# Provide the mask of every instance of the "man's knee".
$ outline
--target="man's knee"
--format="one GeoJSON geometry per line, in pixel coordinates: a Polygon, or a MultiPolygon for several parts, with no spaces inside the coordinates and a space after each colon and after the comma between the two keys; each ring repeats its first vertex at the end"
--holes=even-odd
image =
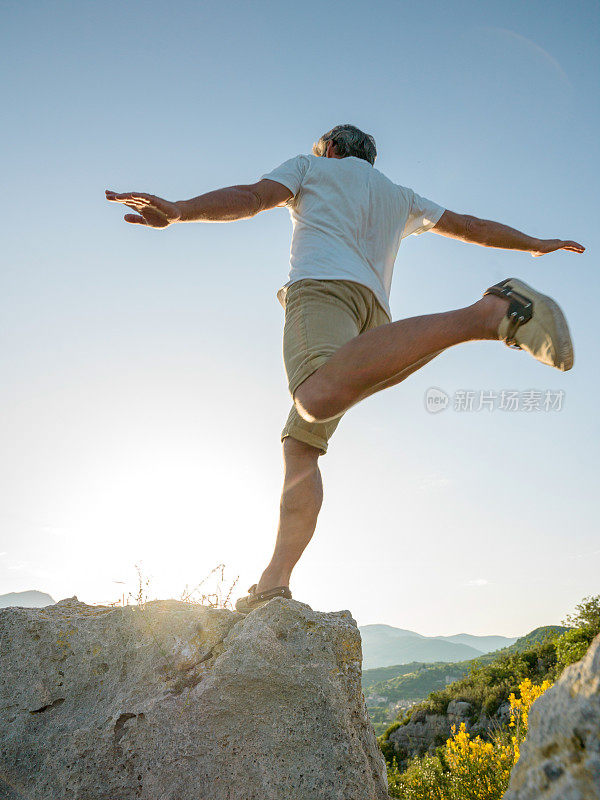
{"type": "Polygon", "coordinates": [[[338,416],[345,409],[339,408],[341,398],[325,378],[316,371],[300,384],[294,393],[294,402],[300,416],[308,422],[326,422],[338,416]]]}
{"type": "Polygon", "coordinates": [[[283,444],[285,467],[285,476],[281,502],[282,510],[289,513],[312,516],[319,511],[323,496],[321,476],[318,465],[319,449],[291,437],[286,437],[283,444]]]}

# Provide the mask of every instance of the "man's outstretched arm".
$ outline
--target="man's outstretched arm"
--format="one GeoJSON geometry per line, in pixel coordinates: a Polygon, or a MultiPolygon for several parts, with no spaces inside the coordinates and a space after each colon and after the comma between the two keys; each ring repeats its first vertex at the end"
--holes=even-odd
{"type": "Polygon", "coordinates": [[[124,218],[127,222],[157,228],[163,228],[178,222],[225,222],[250,218],[262,211],[282,205],[292,197],[292,192],[280,183],[268,179],[264,179],[254,184],[233,186],[217,190],[183,201],[171,202],[150,194],[134,192],[118,193],[106,189],[106,200],[123,204],[135,211],[135,214],[126,214],[124,218]]]}
{"type": "Polygon", "coordinates": [[[579,253],[583,253],[585,249],[580,243],[568,240],[534,238],[503,224],[478,218],[470,215],[465,215],[446,210],[436,224],[430,229],[436,233],[466,242],[479,244],[483,246],[518,250],[530,252],[532,256],[540,256],[561,249],[568,250],[579,253]]]}

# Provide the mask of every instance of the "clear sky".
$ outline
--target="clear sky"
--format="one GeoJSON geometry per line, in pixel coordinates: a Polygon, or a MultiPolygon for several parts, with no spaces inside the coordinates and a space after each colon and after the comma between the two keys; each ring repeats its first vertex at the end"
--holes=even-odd
{"type": "Polygon", "coordinates": [[[471,304],[489,284],[517,275],[558,299],[568,316],[576,348],[576,368],[563,375],[497,343],[472,343],[445,353],[407,382],[349,411],[321,462],[326,494],[317,532],[291,580],[294,596],[321,610],[351,609],[359,624],[382,622],[431,634],[517,634],[561,620],[583,596],[600,592],[600,538],[598,534],[598,244],[600,8],[597,2],[334,2],[38,2],[1,2],[3,152],[0,392],[0,592],[38,589],[91,602],[110,601],[135,588],[135,563],[150,580],[153,597],[177,596],[222,561],[244,590],[257,580],[273,549],[282,474],[279,435],[290,405],[281,358],[282,310],[274,295],[287,276],[290,226],[287,210],[277,208],[249,221],[220,225],[179,225],[160,232],[122,222],[122,209],[104,201],[104,189],[149,191],[175,201],[233,183],[251,182],[287,158],[302,152],[335,123],[352,122],[375,136],[380,154],[375,165],[392,179],[453,210],[499,220],[539,237],[576,239],[588,247],[584,256],[563,252],[540,258],[458,243],[430,233],[402,242],[391,299],[395,319],[471,304]],[[564,391],[561,411],[453,410],[457,391],[490,392],[564,391]],[[449,408],[433,416],[425,410],[424,393],[433,385],[450,396],[449,408]]]}

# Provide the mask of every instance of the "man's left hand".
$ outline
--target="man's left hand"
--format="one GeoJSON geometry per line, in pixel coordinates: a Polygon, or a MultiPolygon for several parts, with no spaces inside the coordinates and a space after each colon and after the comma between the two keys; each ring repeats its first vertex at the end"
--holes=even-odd
{"type": "Polygon", "coordinates": [[[568,240],[556,240],[540,240],[539,243],[531,253],[532,257],[538,257],[562,249],[582,254],[585,250],[584,246],[574,241],[568,240]]]}
{"type": "Polygon", "coordinates": [[[144,193],[132,192],[118,194],[111,190],[106,190],[106,199],[113,202],[121,203],[134,210],[137,214],[127,214],[123,217],[127,223],[144,225],[155,228],[164,228],[179,221],[181,217],[181,211],[176,204],[153,195],[144,193]]]}

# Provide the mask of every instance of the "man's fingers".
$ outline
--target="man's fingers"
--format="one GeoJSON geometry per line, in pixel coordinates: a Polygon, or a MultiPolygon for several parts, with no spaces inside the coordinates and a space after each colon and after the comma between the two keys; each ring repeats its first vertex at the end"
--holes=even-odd
{"type": "Polygon", "coordinates": [[[109,200],[118,202],[123,200],[129,198],[129,193],[122,193],[120,194],[108,189],[105,192],[106,198],[109,200]]]}
{"type": "Polygon", "coordinates": [[[125,215],[124,219],[129,223],[144,224],[150,227],[163,228],[180,218],[179,212],[176,206],[172,203],[156,196],[137,192],[117,193],[111,190],[105,189],[106,200],[123,204],[137,213],[133,215],[125,215]]]}
{"type": "Polygon", "coordinates": [[[127,194],[123,194],[109,193],[107,190],[106,195],[106,199],[112,202],[124,203],[131,202],[132,198],[127,194]]]}
{"type": "Polygon", "coordinates": [[[585,247],[577,242],[571,241],[567,241],[563,243],[563,249],[569,250],[575,252],[582,253],[585,251],[585,247]]]}
{"type": "Polygon", "coordinates": [[[124,194],[115,195],[114,201],[127,204],[134,203],[140,206],[145,206],[149,204],[149,201],[141,199],[138,197],[128,193],[124,194]]]}
{"type": "Polygon", "coordinates": [[[534,257],[539,257],[544,255],[561,249],[581,254],[581,253],[585,252],[585,247],[579,243],[569,240],[547,240],[546,244],[547,246],[541,251],[530,253],[534,257]]]}
{"type": "Polygon", "coordinates": [[[117,193],[110,190],[105,190],[105,193],[107,200],[124,203],[127,204],[133,202],[143,206],[151,204],[155,198],[151,195],[147,195],[135,192],[121,193],[117,193]]]}

